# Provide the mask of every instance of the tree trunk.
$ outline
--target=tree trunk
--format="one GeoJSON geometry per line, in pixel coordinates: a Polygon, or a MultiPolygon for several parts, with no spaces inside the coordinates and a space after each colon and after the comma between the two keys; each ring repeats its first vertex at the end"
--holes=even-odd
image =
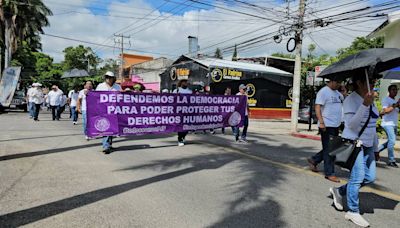
{"type": "Polygon", "coordinates": [[[4,63],[4,68],[11,66],[12,50],[12,37],[11,21],[6,19],[5,22],[5,44],[4,63]]]}

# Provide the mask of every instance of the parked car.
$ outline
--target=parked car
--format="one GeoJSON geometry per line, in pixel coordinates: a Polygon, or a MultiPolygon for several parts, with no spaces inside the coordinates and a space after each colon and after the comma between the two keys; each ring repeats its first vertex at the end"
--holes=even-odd
{"type": "MultiPolygon", "coordinates": [[[[299,111],[298,121],[301,122],[309,123],[310,117],[310,106],[307,105],[300,108],[299,111]]],[[[317,123],[317,119],[315,111],[315,109],[313,106],[312,111],[312,115],[311,119],[313,124],[315,124],[317,123]]]]}
{"type": "Polygon", "coordinates": [[[15,91],[14,96],[9,107],[7,108],[12,109],[19,109],[25,111],[23,112],[27,112],[28,109],[24,91],[15,91]]]}

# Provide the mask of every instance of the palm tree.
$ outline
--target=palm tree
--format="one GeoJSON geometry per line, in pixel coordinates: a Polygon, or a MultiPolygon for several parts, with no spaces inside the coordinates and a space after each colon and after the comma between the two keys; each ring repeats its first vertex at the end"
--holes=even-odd
{"type": "Polygon", "coordinates": [[[1,49],[2,49],[1,53],[4,53],[4,67],[10,66],[12,55],[15,52],[23,40],[31,46],[34,51],[41,48],[39,35],[44,33],[42,28],[50,25],[47,17],[52,15],[51,10],[43,4],[42,0],[0,0],[0,35],[1,35],[0,39],[1,49]]]}

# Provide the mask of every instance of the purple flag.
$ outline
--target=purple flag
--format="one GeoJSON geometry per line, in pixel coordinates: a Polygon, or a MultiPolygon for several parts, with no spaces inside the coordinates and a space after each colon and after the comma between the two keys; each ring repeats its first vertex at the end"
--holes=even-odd
{"type": "Polygon", "coordinates": [[[87,128],[88,136],[134,135],[145,134],[155,134],[186,131],[201,130],[205,130],[233,126],[243,126],[245,111],[247,107],[247,96],[200,95],[182,94],[157,94],[122,92],[93,91],[86,96],[87,106],[87,128]]]}

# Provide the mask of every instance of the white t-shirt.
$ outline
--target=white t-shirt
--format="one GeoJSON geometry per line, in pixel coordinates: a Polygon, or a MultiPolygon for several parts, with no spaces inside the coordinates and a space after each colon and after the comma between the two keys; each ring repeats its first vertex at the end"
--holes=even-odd
{"type": "Polygon", "coordinates": [[[191,89],[187,88],[186,89],[181,87],[178,88],[173,91],[173,93],[186,94],[191,94],[193,93],[191,89]]]}
{"type": "Polygon", "coordinates": [[[78,99],[81,99],[81,105],[80,107],[81,111],[85,111],[87,110],[86,107],[86,96],[85,91],[87,91],[87,89],[84,89],[80,91],[78,97],[78,99]]]}
{"type": "Polygon", "coordinates": [[[100,83],[96,88],[96,91],[121,91],[122,89],[120,85],[115,83],[110,87],[106,82],[102,82],[104,83],[100,83]]]}
{"type": "Polygon", "coordinates": [[[36,104],[42,104],[43,102],[43,94],[42,90],[37,88],[33,88],[33,90],[31,92],[30,97],[32,97],[32,102],[36,104]]]}
{"type": "Polygon", "coordinates": [[[33,87],[32,87],[28,89],[27,94],[28,98],[28,102],[31,102],[29,103],[33,102],[32,92],[36,89],[33,87]]]}
{"type": "Polygon", "coordinates": [[[66,95],[62,95],[60,105],[62,107],[66,105],[67,103],[67,96],[66,95]]]}
{"type": "Polygon", "coordinates": [[[77,105],[77,103],[79,92],[75,92],[74,90],[71,90],[68,95],[68,97],[70,100],[70,107],[76,107],[77,105]]]}
{"type": "MultiPolygon", "coordinates": [[[[399,108],[394,108],[394,110],[387,114],[384,114],[382,118],[382,121],[381,125],[384,126],[397,126],[398,124],[398,120],[399,108]]],[[[397,103],[396,100],[395,100],[390,97],[385,97],[382,101],[382,108],[387,108],[392,106],[392,105],[397,103]]]]}
{"type": "MultiPolygon", "coordinates": [[[[345,100],[343,105],[345,126],[342,136],[344,138],[354,140],[358,137],[359,132],[364,125],[368,118],[369,114],[370,107],[362,104],[364,100],[357,92],[352,92],[345,100]]],[[[379,113],[374,104],[371,112],[373,112],[368,124],[360,138],[364,146],[369,147],[374,146],[376,139],[376,123],[379,116],[379,113]]]]}
{"type": "Polygon", "coordinates": [[[327,86],[325,86],[317,93],[316,100],[315,104],[321,105],[321,111],[323,120],[326,127],[339,127],[342,121],[342,104],[344,99],[342,94],[336,90],[333,90],[327,86]]]}
{"type": "Polygon", "coordinates": [[[57,106],[61,105],[63,92],[60,90],[55,91],[51,90],[47,95],[47,99],[48,103],[52,106],[57,106]]]}
{"type": "MultiPolygon", "coordinates": [[[[245,116],[248,116],[248,107],[246,106],[245,112],[245,116]]],[[[247,96],[246,94],[242,94],[239,92],[235,95],[240,95],[248,97],[247,96]]],[[[247,99],[246,102],[247,104],[247,99]]]]}

